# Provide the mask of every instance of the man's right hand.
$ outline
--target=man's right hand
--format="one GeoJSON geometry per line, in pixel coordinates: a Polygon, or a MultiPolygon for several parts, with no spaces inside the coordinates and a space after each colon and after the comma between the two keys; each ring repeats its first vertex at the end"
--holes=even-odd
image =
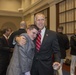
{"type": "Polygon", "coordinates": [[[17,36],[16,39],[15,39],[18,44],[22,46],[25,44],[26,44],[26,38],[23,36],[17,36]]]}

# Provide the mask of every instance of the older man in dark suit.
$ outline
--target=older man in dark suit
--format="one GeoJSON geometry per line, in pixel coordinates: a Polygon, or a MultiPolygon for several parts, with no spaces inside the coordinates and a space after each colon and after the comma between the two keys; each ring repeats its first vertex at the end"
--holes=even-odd
{"type": "MultiPolygon", "coordinates": [[[[45,16],[43,14],[39,13],[35,15],[35,23],[37,27],[41,30],[41,45],[39,50],[38,51],[36,47],[35,50],[35,54],[33,63],[31,73],[31,75],[54,75],[53,73],[53,65],[54,67],[56,65],[59,69],[60,65],[60,62],[59,64],[60,60],[60,51],[58,42],[56,34],[56,32],[49,30],[46,28],[45,27],[45,16]],[[53,56],[54,54],[54,58],[55,58],[53,63],[53,56]]],[[[54,68],[57,69],[55,67],[54,68]]]]}
{"type": "MultiPolygon", "coordinates": [[[[46,28],[45,27],[45,16],[43,14],[39,13],[35,15],[35,23],[38,28],[39,28],[39,32],[40,36],[39,34],[36,39],[34,41],[36,45],[35,52],[35,54],[33,62],[31,71],[31,75],[54,75],[54,73],[53,66],[55,70],[56,69],[57,70],[60,66],[60,51],[58,42],[56,32],[49,30],[46,28]],[[53,60],[53,58],[54,59],[54,63],[53,60]],[[54,54],[54,58],[53,57],[54,54]]],[[[18,43],[22,42],[23,45],[25,41],[24,42],[22,38],[21,40],[16,39],[18,43]]]]}

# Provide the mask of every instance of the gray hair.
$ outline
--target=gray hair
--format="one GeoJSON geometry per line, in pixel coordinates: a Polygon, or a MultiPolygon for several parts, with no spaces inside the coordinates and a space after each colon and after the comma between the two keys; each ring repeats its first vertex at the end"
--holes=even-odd
{"type": "Polygon", "coordinates": [[[40,15],[44,17],[45,19],[45,15],[41,13],[37,13],[35,16],[35,22],[36,20],[38,15],[40,15]]]}

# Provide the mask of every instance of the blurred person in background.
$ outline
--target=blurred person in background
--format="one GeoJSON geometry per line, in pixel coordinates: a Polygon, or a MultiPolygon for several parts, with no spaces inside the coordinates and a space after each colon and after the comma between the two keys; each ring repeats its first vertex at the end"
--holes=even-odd
{"type": "Polygon", "coordinates": [[[74,35],[72,35],[70,40],[71,52],[71,62],[70,71],[70,75],[75,75],[75,71],[76,63],[76,28],[75,31],[74,35]]]}
{"type": "Polygon", "coordinates": [[[10,49],[9,45],[8,38],[10,34],[11,33],[10,28],[7,28],[2,30],[2,34],[3,34],[1,38],[0,36],[0,75],[6,75],[7,66],[8,66],[10,59],[10,49]]]}
{"type": "Polygon", "coordinates": [[[8,40],[9,38],[13,32],[12,28],[8,28],[10,29],[10,35],[8,36],[8,40]]]}
{"type": "Polygon", "coordinates": [[[0,37],[2,37],[3,33],[2,35],[2,30],[0,30],[0,37]]]}
{"type": "Polygon", "coordinates": [[[63,75],[62,68],[64,61],[64,60],[66,56],[66,50],[70,49],[69,48],[69,40],[66,34],[63,34],[63,27],[61,26],[59,26],[57,30],[58,34],[58,41],[60,49],[61,55],[61,65],[59,70],[58,71],[58,75],[63,75]]]}
{"type": "Polygon", "coordinates": [[[26,30],[26,25],[25,21],[21,21],[20,24],[20,26],[18,30],[13,32],[10,36],[9,39],[10,48],[14,48],[15,45],[13,44],[13,40],[17,35],[18,37],[21,33],[25,33],[26,32],[25,28],[26,30]]]}
{"type": "Polygon", "coordinates": [[[10,59],[12,57],[13,49],[15,45],[14,43],[13,45],[13,40],[17,35],[18,37],[21,33],[25,33],[26,32],[25,28],[26,30],[26,25],[25,21],[21,21],[20,24],[20,26],[18,30],[13,32],[10,36],[9,39],[9,45],[11,49],[10,59]]]}

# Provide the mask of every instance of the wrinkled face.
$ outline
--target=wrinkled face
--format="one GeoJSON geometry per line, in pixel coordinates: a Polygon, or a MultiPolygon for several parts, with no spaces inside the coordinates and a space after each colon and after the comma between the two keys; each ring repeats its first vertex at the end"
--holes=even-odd
{"type": "Polygon", "coordinates": [[[28,28],[27,33],[32,40],[34,40],[36,37],[38,33],[38,29],[37,31],[35,28],[31,30],[29,29],[28,28]]]}
{"type": "Polygon", "coordinates": [[[35,20],[35,22],[37,26],[40,30],[44,28],[45,26],[45,16],[42,14],[38,15],[36,15],[35,20]]]}

